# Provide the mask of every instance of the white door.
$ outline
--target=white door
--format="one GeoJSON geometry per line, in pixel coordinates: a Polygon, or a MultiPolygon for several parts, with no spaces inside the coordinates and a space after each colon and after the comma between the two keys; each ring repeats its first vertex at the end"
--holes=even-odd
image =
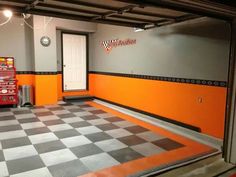
{"type": "Polygon", "coordinates": [[[87,63],[86,58],[87,54],[86,43],[86,36],[84,35],[70,34],[64,34],[62,35],[63,47],[63,85],[64,91],[82,90],[86,90],[87,82],[87,63]]]}

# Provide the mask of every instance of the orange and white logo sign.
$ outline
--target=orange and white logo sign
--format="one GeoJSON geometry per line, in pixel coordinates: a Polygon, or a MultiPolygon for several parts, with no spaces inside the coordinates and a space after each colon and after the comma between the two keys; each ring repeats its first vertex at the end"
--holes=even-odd
{"type": "Polygon", "coordinates": [[[111,39],[113,40],[109,40],[103,41],[102,40],[101,45],[104,49],[106,53],[110,53],[112,49],[117,47],[131,45],[135,45],[136,43],[136,39],[127,39],[123,40],[115,39],[111,39]]]}

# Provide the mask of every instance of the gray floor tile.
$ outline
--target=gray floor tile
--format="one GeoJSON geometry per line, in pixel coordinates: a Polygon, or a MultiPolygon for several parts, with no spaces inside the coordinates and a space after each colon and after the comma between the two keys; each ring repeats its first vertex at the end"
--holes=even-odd
{"type": "Polygon", "coordinates": [[[3,177],[8,177],[9,175],[7,166],[6,162],[0,162],[0,176],[3,177]]]}
{"type": "Polygon", "coordinates": [[[93,120],[89,120],[88,122],[93,125],[100,125],[110,123],[104,119],[95,119],[93,120]]]}
{"type": "Polygon", "coordinates": [[[75,128],[84,127],[91,126],[91,124],[85,121],[79,121],[81,122],[70,123],[71,126],[75,128]]]}
{"type": "Polygon", "coordinates": [[[106,153],[102,153],[94,155],[93,155],[81,158],[80,160],[88,169],[92,171],[96,171],[101,169],[110,167],[115,165],[119,165],[120,163],[112,157],[106,153]]]}
{"type": "Polygon", "coordinates": [[[103,141],[104,140],[112,139],[114,138],[104,132],[98,132],[100,133],[96,133],[85,135],[87,138],[93,142],[103,141]]]}
{"type": "Polygon", "coordinates": [[[98,128],[104,131],[116,129],[121,128],[113,124],[109,123],[107,124],[97,125],[98,128]]]}
{"type": "Polygon", "coordinates": [[[10,176],[11,175],[28,171],[40,168],[45,167],[45,166],[40,157],[38,156],[30,156],[32,157],[23,158],[15,160],[7,161],[7,165],[10,176]]]}
{"type": "Polygon", "coordinates": [[[33,135],[45,133],[47,133],[51,131],[46,127],[41,127],[39,128],[29,129],[25,130],[25,131],[28,136],[33,135]]]}
{"type": "Polygon", "coordinates": [[[96,154],[103,153],[103,151],[97,146],[91,143],[91,144],[84,145],[71,148],[69,149],[79,158],[80,158],[96,154]]]}
{"type": "Polygon", "coordinates": [[[69,111],[73,113],[78,112],[83,112],[85,110],[78,108],[71,108],[73,109],[68,109],[69,111]]]}
{"type": "Polygon", "coordinates": [[[56,107],[47,108],[51,111],[53,111],[64,110],[64,108],[60,106],[56,107]]]}
{"type": "Polygon", "coordinates": [[[0,162],[5,161],[4,155],[2,150],[0,150],[0,162]]]}
{"type": "Polygon", "coordinates": [[[6,116],[10,116],[14,115],[13,112],[0,112],[0,116],[1,118],[6,116]]]}
{"type": "Polygon", "coordinates": [[[86,121],[91,120],[97,119],[101,119],[101,118],[95,115],[90,115],[86,116],[79,116],[86,121]]]}
{"type": "Polygon", "coordinates": [[[101,130],[95,126],[90,126],[86,127],[76,128],[76,130],[80,133],[84,135],[89,134],[101,132],[103,131],[101,130]]]}
{"type": "Polygon", "coordinates": [[[68,113],[66,114],[62,114],[56,115],[59,117],[63,119],[66,118],[77,117],[72,113],[68,113]]]}
{"type": "Polygon", "coordinates": [[[52,125],[47,127],[53,132],[65,130],[72,129],[74,128],[68,124],[60,124],[56,125],[52,125]]]}
{"type": "Polygon", "coordinates": [[[146,131],[148,132],[145,132],[137,134],[136,135],[141,138],[145,140],[150,142],[153,141],[159,140],[165,138],[164,136],[160,135],[150,131],[146,131]]]}
{"type": "Polygon", "coordinates": [[[94,114],[102,114],[107,113],[105,111],[101,110],[91,110],[93,111],[88,111],[94,114]]]}
{"type": "Polygon", "coordinates": [[[31,145],[31,143],[28,137],[24,136],[26,137],[12,138],[14,139],[2,140],[1,144],[2,142],[2,148],[4,149],[16,147],[28,145],[31,145]]]}
{"type": "Polygon", "coordinates": [[[137,145],[140,144],[148,142],[147,141],[135,135],[130,135],[132,136],[129,136],[118,138],[118,140],[125,144],[129,146],[137,145]]]}
{"type": "Polygon", "coordinates": [[[86,108],[91,107],[93,106],[86,104],[82,104],[84,105],[79,105],[80,108],[86,108]]]}
{"type": "Polygon", "coordinates": [[[46,166],[50,166],[58,164],[63,163],[77,159],[77,157],[68,149],[61,149],[63,150],[59,150],[45,153],[41,154],[40,155],[41,158],[46,166]]]}
{"type": "Polygon", "coordinates": [[[81,135],[81,136],[68,137],[68,138],[61,139],[61,140],[63,143],[65,145],[70,148],[73,147],[79,146],[92,143],[91,141],[84,136],[81,135]]]}
{"type": "Polygon", "coordinates": [[[0,121],[11,120],[15,120],[16,119],[14,115],[8,115],[10,116],[6,116],[0,117],[0,121]]]}
{"type": "Polygon", "coordinates": [[[0,132],[6,132],[11,131],[20,130],[23,128],[19,125],[10,125],[8,126],[1,126],[0,128],[0,132]]]}
{"type": "Polygon", "coordinates": [[[135,160],[141,158],[145,157],[144,156],[133,150],[129,148],[125,148],[123,149],[117,150],[109,152],[108,154],[112,156],[115,159],[121,163],[124,163],[128,161],[135,160]]]}
{"type": "Polygon", "coordinates": [[[38,153],[34,147],[33,145],[25,145],[27,146],[14,147],[16,148],[3,149],[4,156],[6,161],[18,159],[26,157],[38,155],[38,153]]]}
{"type": "Polygon", "coordinates": [[[54,133],[57,137],[61,139],[75,136],[79,136],[81,134],[79,132],[74,129],[68,129],[70,130],[66,130],[54,132],[54,133]]]}
{"type": "Polygon", "coordinates": [[[19,110],[17,111],[13,111],[13,112],[15,115],[24,114],[32,113],[31,110],[19,110]]]}
{"type": "Polygon", "coordinates": [[[37,122],[41,121],[37,118],[28,118],[24,119],[20,119],[18,120],[20,124],[21,123],[28,123],[33,122],[37,122]]]}
{"type": "Polygon", "coordinates": [[[63,124],[65,123],[61,120],[59,119],[56,120],[52,120],[44,121],[43,123],[48,126],[52,125],[63,124]]]}
{"type": "Polygon", "coordinates": [[[10,139],[20,137],[26,136],[26,132],[25,134],[24,130],[15,130],[17,131],[2,132],[0,132],[0,140],[10,139]]]}
{"type": "Polygon", "coordinates": [[[110,117],[105,119],[110,122],[117,122],[122,121],[124,120],[118,117],[110,117]]]}
{"type": "Polygon", "coordinates": [[[18,120],[3,120],[5,121],[1,120],[1,117],[0,119],[0,127],[3,126],[15,125],[19,124],[18,120]]]}
{"type": "Polygon", "coordinates": [[[53,115],[53,113],[49,111],[45,112],[37,112],[34,114],[38,117],[47,116],[53,115]]]}
{"type": "Polygon", "coordinates": [[[145,144],[134,145],[136,146],[131,146],[130,148],[143,155],[144,156],[150,156],[155,154],[159,154],[163,152],[165,152],[165,150],[160,148],[157,146],[151,143],[143,143],[145,144]]]}
{"type": "Polygon", "coordinates": [[[112,140],[108,140],[100,141],[95,143],[93,143],[104,151],[107,152],[115,150],[122,149],[128,147],[128,146],[119,141],[115,139],[110,139],[112,140]]]}
{"type": "Polygon", "coordinates": [[[173,140],[168,138],[166,138],[152,142],[153,144],[157,145],[157,146],[162,148],[163,149],[167,150],[168,151],[176,149],[183,147],[184,147],[184,145],[173,140]]]}
{"type": "Polygon", "coordinates": [[[128,131],[124,129],[120,129],[122,128],[118,129],[110,130],[106,131],[106,133],[115,138],[118,138],[132,135],[133,134],[128,131]]]}
{"type": "Polygon", "coordinates": [[[45,127],[45,124],[41,122],[29,122],[31,123],[27,123],[21,124],[21,127],[26,130],[27,129],[37,128],[41,127],[45,127]]]}
{"type": "Polygon", "coordinates": [[[49,167],[49,170],[53,176],[54,177],[76,177],[85,174],[89,172],[88,168],[82,163],[78,160],[75,160],[64,163],[58,164],[59,165],[54,165],[49,167]]]}
{"type": "Polygon", "coordinates": [[[16,119],[19,119],[17,120],[22,119],[31,118],[36,117],[35,114],[31,113],[27,113],[29,114],[21,114],[15,115],[16,119]]]}
{"type": "Polygon", "coordinates": [[[52,176],[47,167],[42,167],[44,168],[39,168],[37,169],[24,172],[13,175],[10,176],[13,177],[52,177],[52,176]]]}
{"type": "Polygon", "coordinates": [[[133,126],[125,128],[125,129],[134,134],[145,132],[149,131],[151,131],[145,128],[137,125],[136,125],[134,126],[133,126]]]}
{"type": "Polygon", "coordinates": [[[43,143],[51,141],[58,140],[58,136],[57,138],[54,133],[50,132],[48,133],[38,134],[29,136],[29,138],[32,144],[36,144],[43,143]]]}
{"type": "Polygon", "coordinates": [[[58,116],[54,115],[48,115],[50,116],[45,116],[39,117],[37,118],[41,120],[39,121],[46,121],[53,120],[57,120],[60,118],[58,116]]]}
{"type": "Polygon", "coordinates": [[[84,121],[84,120],[78,117],[74,117],[72,118],[67,118],[62,120],[66,123],[72,123],[84,121]]]}
{"type": "Polygon", "coordinates": [[[59,140],[55,140],[57,141],[52,141],[44,143],[36,144],[34,146],[38,153],[40,154],[44,153],[58,150],[66,148],[66,146],[59,140]]]}
{"type": "Polygon", "coordinates": [[[135,126],[135,124],[131,122],[127,121],[123,120],[125,121],[113,122],[113,124],[121,128],[132,127],[130,126],[135,126]]]}

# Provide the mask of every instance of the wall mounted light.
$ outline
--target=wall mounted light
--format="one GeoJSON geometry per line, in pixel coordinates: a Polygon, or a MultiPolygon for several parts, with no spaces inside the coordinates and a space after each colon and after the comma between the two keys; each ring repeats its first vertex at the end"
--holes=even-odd
{"type": "Polygon", "coordinates": [[[4,10],[3,13],[5,17],[10,18],[11,18],[13,14],[11,10],[4,10]]]}

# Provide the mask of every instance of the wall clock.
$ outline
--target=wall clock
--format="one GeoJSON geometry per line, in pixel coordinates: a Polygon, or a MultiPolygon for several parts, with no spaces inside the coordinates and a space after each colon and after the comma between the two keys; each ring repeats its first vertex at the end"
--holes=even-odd
{"type": "Polygon", "coordinates": [[[42,46],[47,47],[50,45],[51,41],[51,39],[47,36],[43,36],[42,38],[41,36],[40,42],[42,46]]]}

